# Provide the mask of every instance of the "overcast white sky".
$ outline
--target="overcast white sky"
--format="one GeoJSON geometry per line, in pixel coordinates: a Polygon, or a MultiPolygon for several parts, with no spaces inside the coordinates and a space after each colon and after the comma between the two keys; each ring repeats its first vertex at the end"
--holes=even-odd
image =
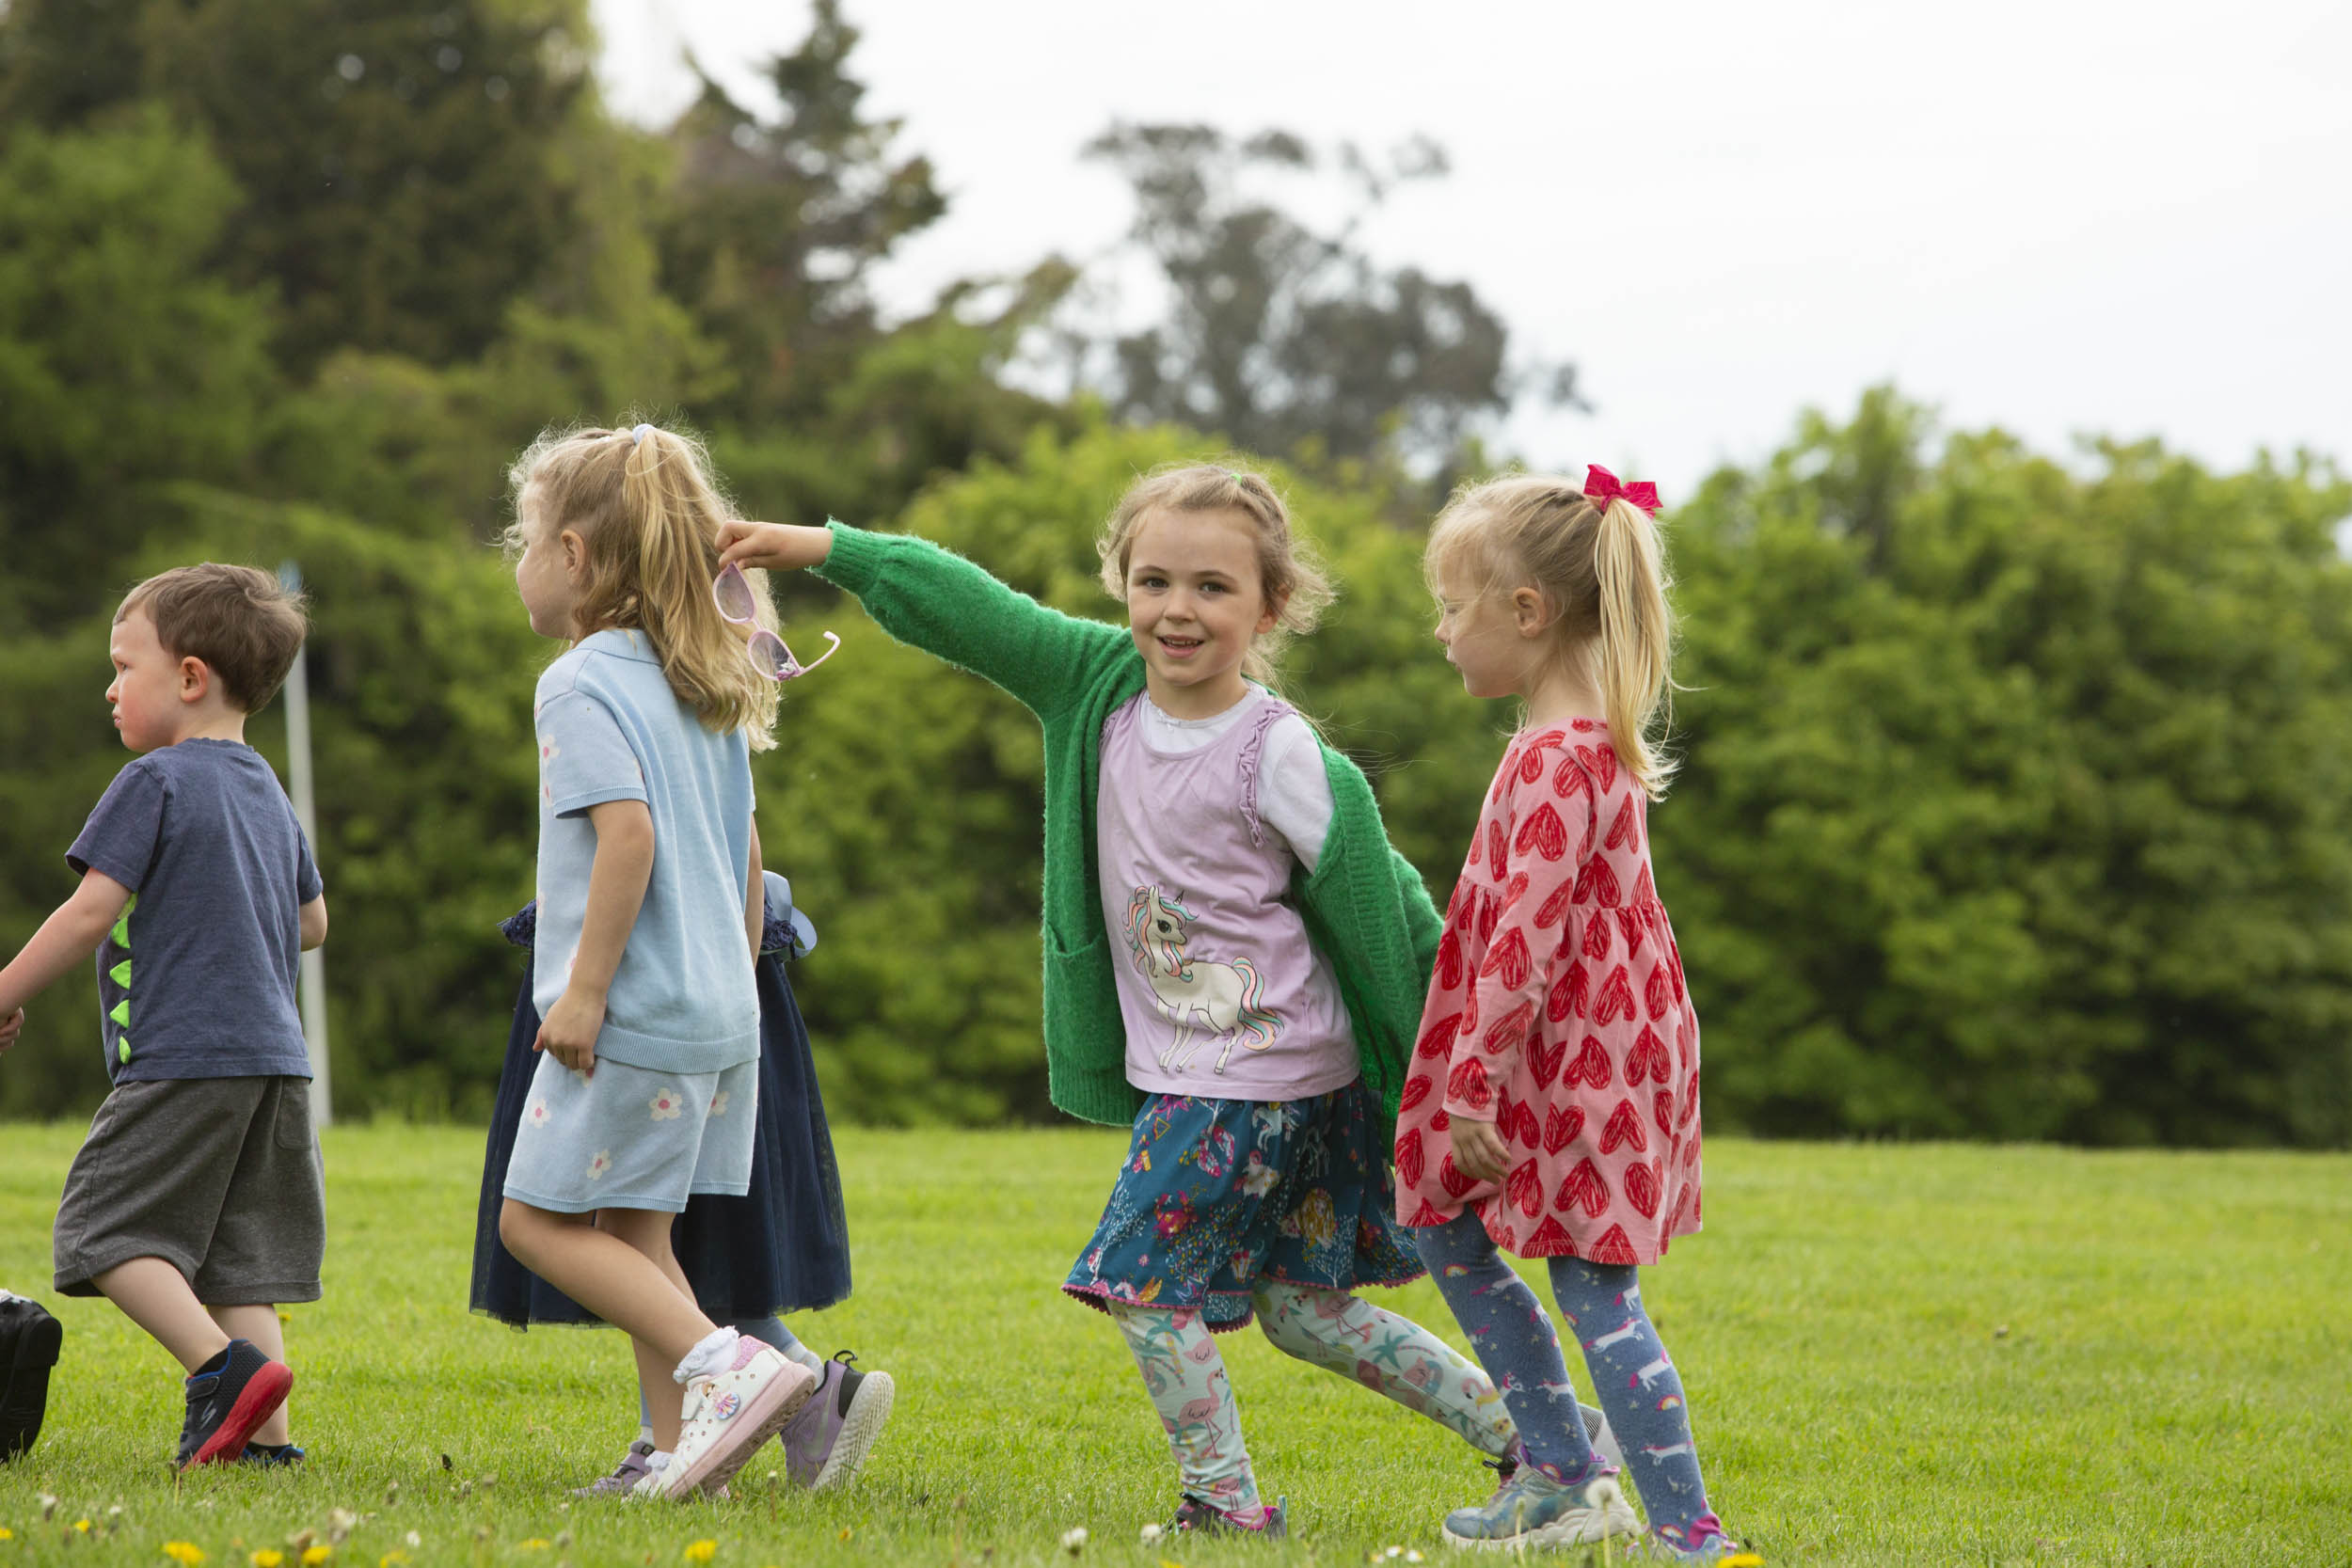
{"type": "MultiPolygon", "coordinates": [[[[1400,196],[1374,234],[1378,255],[1471,281],[1529,351],[1576,359],[1597,414],[1534,413],[1514,420],[1506,443],[1542,464],[1603,463],[1682,495],[1716,460],[1754,461],[1783,439],[1803,406],[1846,411],[1863,388],[1888,378],[1963,427],[1997,423],[2060,455],[2077,432],[2154,435],[2224,467],[2302,444],[2352,461],[2352,8],[2339,0],[2241,0],[2235,5],[1985,0],[1972,6],[1735,0],[1594,6],[1565,0],[1202,0],[1152,8],[1079,0],[849,0],[871,106],[907,119],[903,146],[931,156],[953,205],[882,277],[885,303],[911,309],[951,277],[1020,269],[1049,250],[1091,254],[1121,231],[1129,213],[1119,182],[1075,154],[1110,119],[1205,121],[1238,132],[1272,125],[1380,147],[1426,132],[1452,152],[1454,176],[1400,196]]],[[[809,8],[800,0],[595,0],[608,96],[621,113],[658,123],[690,95],[683,49],[764,111],[755,65],[803,36],[809,8]]]]}

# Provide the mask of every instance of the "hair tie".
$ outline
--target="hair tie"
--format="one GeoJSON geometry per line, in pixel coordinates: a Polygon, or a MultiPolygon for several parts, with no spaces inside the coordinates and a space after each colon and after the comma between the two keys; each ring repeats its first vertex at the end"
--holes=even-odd
{"type": "Polygon", "coordinates": [[[1654,521],[1661,504],[1655,483],[1648,482],[1622,483],[1607,469],[1597,465],[1590,465],[1583,495],[1604,512],[1612,499],[1624,499],[1654,521]]]}
{"type": "Polygon", "coordinates": [[[641,422],[634,426],[631,432],[632,447],[641,445],[645,436],[657,429],[653,424],[641,422]]]}

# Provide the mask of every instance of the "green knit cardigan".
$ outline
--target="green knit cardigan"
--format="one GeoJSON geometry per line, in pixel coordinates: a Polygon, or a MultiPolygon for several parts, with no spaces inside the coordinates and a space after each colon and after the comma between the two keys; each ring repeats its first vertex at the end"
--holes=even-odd
{"type": "MultiPolygon", "coordinates": [[[[1146,686],[1144,661],[1124,626],[1070,616],[1041,606],[961,557],[920,538],[867,532],[834,521],[831,553],[817,574],[857,597],[885,632],[1007,689],[1036,715],[1043,728],[1045,816],[1042,878],[1043,1026],[1052,1101],[1073,1117],[1106,1124],[1128,1125],[1145,1099],[1125,1078],[1125,1031],[1116,988],[1114,939],[1104,918],[1098,887],[1096,805],[1102,724],[1146,686]]],[[[1371,784],[1354,763],[1326,745],[1323,749],[1335,815],[1313,873],[1295,872],[1290,895],[1316,948],[1329,959],[1356,1036],[1362,1080],[1389,1119],[1396,1113],[1442,925],[1418,871],[1388,843],[1371,784]]]]}

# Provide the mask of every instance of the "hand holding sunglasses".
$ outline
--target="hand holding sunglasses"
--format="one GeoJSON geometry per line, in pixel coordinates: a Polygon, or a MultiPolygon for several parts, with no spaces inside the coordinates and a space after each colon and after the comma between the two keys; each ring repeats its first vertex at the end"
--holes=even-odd
{"type": "Polygon", "coordinates": [[[804,665],[798,661],[779,635],[756,624],[756,599],[739,566],[731,562],[719,573],[713,584],[713,599],[723,618],[731,624],[754,626],[745,650],[755,666],[770,678],[780,682],[796,678],[826,661],[839,647],[839,638],[829,630],[822,633],[831,645],[818,659],[804,665]]]}

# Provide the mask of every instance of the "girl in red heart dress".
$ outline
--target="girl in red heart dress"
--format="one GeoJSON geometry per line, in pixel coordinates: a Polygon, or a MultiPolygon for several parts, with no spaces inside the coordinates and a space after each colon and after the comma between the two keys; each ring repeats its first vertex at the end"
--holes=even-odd
{"type": "Polygon", "coordinates": [[[1443,611],[1437,635],[1472,696],[1522,698],[1527,715],[1492,784],[1453,898],[1398,1122],[1397,1210],[1517,1422],[1527,1461],[1487,1504],[1450,1514],[1445,1531],[1456,1544],[1549,1545],[1595,1541],[1639,1528],[1615,1477],[1586,1441],[1550,1320],[1499,1251],[1547,1259],[1563,1323],[1576,1335],[1650,1520],[1650,1549],[1679,1560],[1718,1561],[1738,1552],[1707,1504],[1679,1379],[1641,1303],[1636,1267],[1660,1260],[1673,1238],[1700,1228],[1699,1033],[1676,943],[1649,866],[1646,808],[1672,770],[1646,736],[1667,687],[1672,631],[1651,485],[1625,486],[1597,467],[1585,483],[1531,475],[1496,480],[1460,492],[1433,527],[1425,567],[1443,611]]]}

